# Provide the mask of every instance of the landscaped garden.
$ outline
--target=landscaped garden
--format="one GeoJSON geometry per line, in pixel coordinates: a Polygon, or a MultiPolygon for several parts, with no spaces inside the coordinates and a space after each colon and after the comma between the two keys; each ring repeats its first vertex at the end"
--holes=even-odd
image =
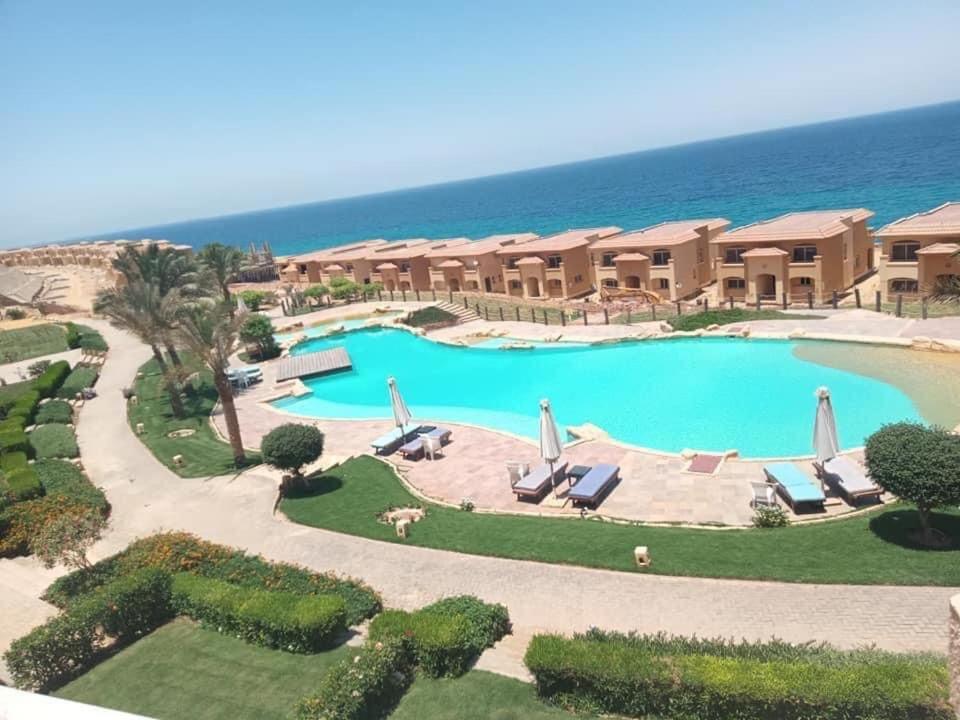
{"type": "Polygon", "coordinates": [[[67,340],[67,331],[63,326],[55,324],[39,324],[8,330],[0,331],[0,364],[4,364],[67,351],[70,347],[67,340]]]}
{"type": "Polygon", "coordinates": [[[788,313],[771,309],[753,309],[736,308],[732,309],[719,309],[662,318],[676,331],[691,331],[709,327],[714,324],[719,325],[769,320],[799,320],[820,319],[824,317],[813,314],[804,314],[788,313]]]}
{"type": "MultiPolygon", "coordinates": [[[[889,505],[856,517],[808,525],[746,530],[713,530],[611,523],[596,519],[557,519],[478,513],[422,502],[405,489],[388,464],[364,455],[309,480],[304,490],[295,491],[281,503],[281,510],[294,522],[379,540],[477,554],[636,572],[633,550],[638,544],[650,547],[654,561],[644,572],[657,574],[806,582],[960,586],[960,548],[929,550],[918,548],[912,536],[919,523],[916,510],[907,504],[889,505]],[[377,519],[388,508],[423,506],[427,516],[410,527],[408,539],[398,539],[394,527],[377,519]]],[[[960,514],[956,511],[933,512],[932,525],[951,538],[960,537],[960,514]]]]}

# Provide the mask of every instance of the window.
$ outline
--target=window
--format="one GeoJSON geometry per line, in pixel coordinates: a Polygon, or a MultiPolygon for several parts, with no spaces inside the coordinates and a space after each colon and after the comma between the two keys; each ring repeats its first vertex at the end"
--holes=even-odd
{"type": "Polygon", "coordinates": [[[601,284],[605,287],[615,288],[619,285],[615,278],[604,278],[601,284]]]}
{"type": "Polygon", "coordinates": [[[657,289],[664,290],[670,290],[670,284],[669,279],[665,278],[658,278],[657,281],[657,289]]]}
{"type": "Polygon", "coordinates": [[[601,258],[601,267],[614,267],[615,265],[614,261],[615,253],[604,253],[601,258]]]}
{"type": "Polygon", "coordinates": [[[506,261],[506,265],[508,269],[515,269],[517,266],[517,257],[508,257],[506,261]]]}
{"type": "Polygon", "coordinates": [[[562,284],[560,280],[555,278],[553,278],[548,280],[548,286],[552,288],[561,288],[562,284]]]}
{"type": "Polygon", "coordinates": [[[352,264],[346,264],[345,267],[346,272],[351,273],[352,273],[354,268],[352,264]]]}
{"type": "Polygon", "coordinates": [[[575,275],[573,279],[573,283],[575,284],[579,283],[583,281],[583,276],[578,274],[579,275],[575,275]]]}
{"type": "Polygon", "coordinates": [[[671,258],[671,254],[669,250],[664,250],[655,250],[652,254],[652,266],[663,266],[668,264],[671,258]]]}
{"type": "Polygon", "coordinates": [[[409,272],[410,270],[410,264],[406,262],[402,262],[404,263],[401,263],[399,268],[400,272],[409,272]]]}
{"type": "Polygon", "coordinates": [[[904,242],[898,242],[893,244],[891,250],[891,260],[897,262],[917,262],[917,251],[920,247],[920,243],[915,241],[906,241],[904,242]]]}
{"type": "Polygon", "coordinates": [[[895,279],[890,281],[890,291],[894,293],[918,293],[918,281],[913,279],[895,279]]]}
{"type": "Polygon", "coordinates": [[[553,269],[560,268],[562,263],[562,255],[551,255],[547,257],[547,267],[553,269]]]}
{"type": "Polygon", "coordinates": [[[742,247],[731,247],[725,249],[724,256],[724,264],[743,264],[742,256],[746,249],[742,247]]]}
{"type": "Polygon", "coordinates": [[[818,254],[816,246],[795,246],[793,249],[792,260],[796,263],[814,263],[814,257],[818,254]]]}
{"type": "Polygon", "coordinates": [[[798,285],[802,286],[811,287],[813,286],[813,278],[807,277],[801,277],[797,279],[798,285]]]}
{"type": "Polygon", "coordinates": [[[698,246],[697,249],[697,262],[699,263],[703,263],[704,261],[704,252],[703,248],[698,246]]]}
{"type": "Polygon", "coordinates": [[[730,277],[732,278],[727,278],[725,283],[728,290],[732,290],[736,289],[739,290],[745,288],[745,280],[742,278],[738,278],[730,277]]]}
{"type": "Polygon", "coordinates": [[[521,282],[518,280],[511,280],[509,284],[511,289],[520,290],[522,287],[521,282]]]}

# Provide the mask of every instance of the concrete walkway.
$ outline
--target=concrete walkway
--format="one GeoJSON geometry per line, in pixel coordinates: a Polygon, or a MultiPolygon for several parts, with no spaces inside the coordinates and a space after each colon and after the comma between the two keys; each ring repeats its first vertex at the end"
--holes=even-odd
{"type": "MultiPolygon", "coordinates": [[[[112,529],[91,555],[95,560],[122,549],[133,539],[161,530],[184,530],[267,557],[362,579],[381,592],[387,605],[411,609],[450,594],[470,593],[508,606],[519,639],[540,630],[570,632],[595,626],[614,629],[759,639],[775,636],[791,641],[827,641],[846,648],[869,643],[894,650],[946,650],[948,598],[958,590],[947,588],[808,585],[651,576],[474,556],[378,542],[297,525],[271,514],[278,476],[267,468],[256,468],[236,477],[181,479],[161,465],[135,437],[128,426],[122,392],[150,351],[135,339],[100,322],[90,322],[103,333],[112,348],[98,385],[99,397],[83,406],[77,430],[84,464],[93,481],[104,488],[113,506],[112,529]]],[[[0,561],[0,648],[48,617],[53,610],[33,597],[54,577],[31,558],[0,561]]],[[[515,661],[522,653],[521,643],[505,643],[507,657],[485,664],[522,674],[515,661]]]]}

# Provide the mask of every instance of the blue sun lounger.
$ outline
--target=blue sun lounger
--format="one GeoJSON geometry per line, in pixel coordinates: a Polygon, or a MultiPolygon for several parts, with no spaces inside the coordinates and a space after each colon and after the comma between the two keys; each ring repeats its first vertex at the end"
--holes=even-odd
{"type": "Polygon", "coordinates": [[[601,463],[592,467],[589,472],[577,481],[565,496],[571,500],[575,504],[595,506],[611,485],[619,479],[620,467],[614,465],[601,463]]]}
{"type": "Polygon", "coordinates": [[[398,427],[370,442],[375,454],[390,454],[406,441],[407,438],[419,431],[421,427],[419,424],[410,423],[402,428],[398,427]]]}
{"type": "Polygon", "coordinates": [[[813,483],[795,464],[786,462],[766,464],[763,468],[764,472],[769,481],[775,484],[779,493],[795,512],[799,504],[813,505],[822,507],[826,499],[822,490],[813,483]]]}

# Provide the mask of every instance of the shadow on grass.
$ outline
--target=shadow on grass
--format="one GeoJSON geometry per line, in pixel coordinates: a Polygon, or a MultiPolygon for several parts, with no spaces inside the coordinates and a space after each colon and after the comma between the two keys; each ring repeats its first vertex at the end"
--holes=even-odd
{"type": "Polygon", "coordinates": [[[301,484],[297,484],[289,488],[286,493],[286,498],[291,499],[307,498],[320,496],[335,492],[343,487],[343,481],[338,477],[327,475],[306,477],[301,484]]]}
{"type": "Polygon", "coordinates": [[[916,509],[900,509],[882,513],[871,519],[869,524],[870,530],[882,540],[908,549],[935,552],[959,552],[957,541],[960,536],[960,516],[943,513],[931,513],[931,525],[952,540],[946,547],[930,547],[919,544],[917,538],[920,522],[916,509]]]}

